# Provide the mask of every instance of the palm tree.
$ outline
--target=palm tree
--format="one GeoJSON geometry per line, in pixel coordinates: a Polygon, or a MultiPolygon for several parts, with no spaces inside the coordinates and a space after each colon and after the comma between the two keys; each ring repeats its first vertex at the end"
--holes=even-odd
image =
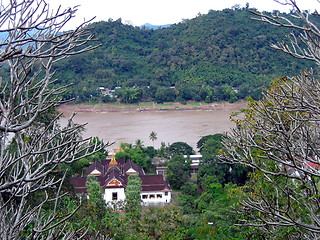
{"type": "Polygon", "coordinates": [[[139,148],[142,149],[144,145],[143,146],[143,141],[141,139],[137,139],[135,142],[135,148],[139,148]]]}
{"type": "Polygon", "coordinates": [[[157,133],[153,131],[152,131],[149,136],[149,138],[153,143],[153,147],[154,145],[154,141],[157,140],[157,133]]]}
{"type": "Polygon", "coordinates": [[[127,143],[123,142],[121,142],[119,148],[119,150],[124,151],[125,149],[132,148],[132,144],[127,143]]]}

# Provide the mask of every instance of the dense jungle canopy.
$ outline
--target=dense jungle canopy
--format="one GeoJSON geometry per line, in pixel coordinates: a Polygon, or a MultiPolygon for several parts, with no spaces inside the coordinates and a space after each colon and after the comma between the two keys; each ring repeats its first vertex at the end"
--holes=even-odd
{"type": "Polygon", "coordinates": [[[165,28],[151,29],[144,27],[136,27],[122,23],[121,19],[92,23],[90,27],[97,40],[95,44],[101,44],[101,47],[81,55],[72,56],[56,65],[57,70],[58,84],[76,83],[64,97],[77,97],[78,102],[100,99],[98,88],[103,87],[110,89],[121,87],[117,94],[125,102],[136,102],[146,100],[153,100],[158,102],[171,101],[185,101],[192,100],[209,102],[213,101],[226,100],[231,102],[250,96],[257,100],[261,95],[261,86],[267,86],[274,79],[283,76],[290,76],[298,74],[303,69],[313,67],[312,63],[297,60],[293,58],[288,61],[288,56],[281,52],[273,50],[270,45],[282,40],[284,35],[290,33],[290,29],[280,28],[261,22],[253,20],[254,15],[245,8],[238,8],[219,11],[210,10],[208,14],[199,14],[196,18],[183,21],[165,28]]]}

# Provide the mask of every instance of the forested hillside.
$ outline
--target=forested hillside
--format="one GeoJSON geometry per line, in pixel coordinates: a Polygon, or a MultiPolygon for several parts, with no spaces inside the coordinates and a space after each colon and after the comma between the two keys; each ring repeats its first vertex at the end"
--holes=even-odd
{"type": "Polygon", "coordinates": [[[114,89],[118,86],[117,94],[123,102],[134,102],[151,99],[158,102],[171,101],[185,101],[190,100],[203,101],[226,100],[232,102],[250,95],[256,99],[262,95],[259,87],[269,84],[271,80],[285,75],[291,76],[299,73],[302,69],[314,66],[293,58],[288,60],[288,56],[271,48],[271,44],[281,40],[285,34],[289,33],[290,29],[279,28],[250,19],[255,16],[246,9],[226,9],[222,11],[211,11],[207,14],[164,28],[154,30],[145,28],[141,28],[123,24],[120,20],[93,23],[90,27],[97,40],[96,44],[102,44],[99,48],[85,54],[73,56],[57,65],[59,84],[75,83],[68,93],[66,97],[77,96],[77,102],[102,100],[106,102],[113,100],[109,97],[100,97],[99,87],[114,89]]]}

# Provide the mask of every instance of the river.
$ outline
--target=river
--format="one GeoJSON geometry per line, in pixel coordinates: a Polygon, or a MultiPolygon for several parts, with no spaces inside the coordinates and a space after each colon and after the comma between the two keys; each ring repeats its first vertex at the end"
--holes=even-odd
{"type": "MultiPolygon", "coordinates": [[[[180,111],[146,112],[80,112],[76,115],[75,122],[80,124],[87,123],[86,130],[83,135],[84,137],[97,136],[105,142],[115,142],[108,150],[117,148],[121,142],[125,142],[134,144],[137,139],[141,139],[145,146],[153,146],[158,149],[163,141],[166,145],[181,141],[189,144],[197,153],[196,142],[202,137],[210,134],[223,133],[229,131],[235,124],[228,119],[232,111],[217,111],[180,111]],[[149,135],[153,131],[157,133],[157,139],[153,142],[149,139],[149,135]]],[[[61,120],[61,125],[64,126],[71,113],[65,111],[64,116],[61,120]]]]}

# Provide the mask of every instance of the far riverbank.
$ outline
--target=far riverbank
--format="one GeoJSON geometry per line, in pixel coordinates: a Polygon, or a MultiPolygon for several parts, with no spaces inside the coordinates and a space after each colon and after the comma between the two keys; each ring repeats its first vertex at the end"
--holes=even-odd
{"type": "Polygon", "coordinates": [[[158,104],[153,102],[144,102],[136,104],[107,103],[105,104],[92,104],[88,103],[82,104],[64,104],[59,107],[59,111],[67,113],[74,112],[146,112],[169,111],[235,111],[247,107],[247,103],[244,101],[239,101],[235,103],[223,102],[204,103],[202,102],[189,102],[186,104],[182,104],[178,102],[158,104]]]}

